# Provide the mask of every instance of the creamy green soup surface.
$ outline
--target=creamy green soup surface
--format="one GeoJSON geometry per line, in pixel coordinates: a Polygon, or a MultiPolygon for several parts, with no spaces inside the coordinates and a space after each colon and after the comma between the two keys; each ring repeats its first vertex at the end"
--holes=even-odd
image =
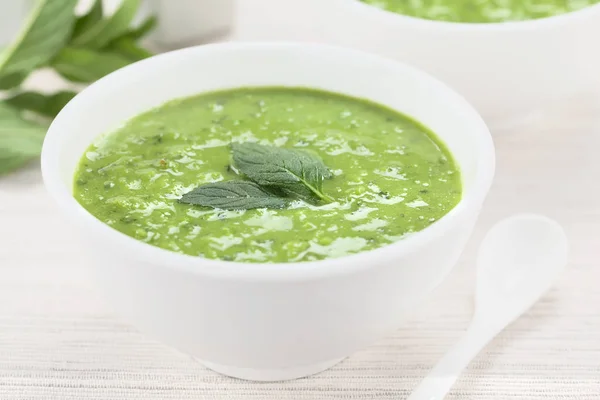
{"type": "Polygon", "coordinates": [[[91,214],[120,232],[152,245],[188,255],[239,262],[296,262],[338,257],[377,248],[402,239],[408,234],[424,229],[450,211],[461,199],[461,176],[451,155],[439,139],[418,123],[388,108],[362,100],[331,93],[301,88],[267,88],[238,89],[208,93],[173,101],[136,117],[114,132],[101,136],[83,155],[74,180],[74,196],[91,214]],[[252,143],[308,151],[318,155],[331,172],[331,179],[324,180],[323,191],[334,200],[328,203],[293,200],[283,209],[225,210],[179,203],[181,196],[206,183],[241,179],[231,167],[231,143],[252,143]]]}
{"type": "Polygon", "coordinates": [[[393,12],[424,19],[443,21],[467,23],[497,23],[509,21],[518,21],[545,18],[576,11],[595,4],[600,3],[600,0],[360,0],[365,3],[393,12]]]}

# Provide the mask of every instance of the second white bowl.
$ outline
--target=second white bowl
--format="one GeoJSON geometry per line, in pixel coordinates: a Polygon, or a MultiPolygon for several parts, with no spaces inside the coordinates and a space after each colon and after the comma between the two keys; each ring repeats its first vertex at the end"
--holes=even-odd
{"type": "Polygon", "coordinates": [[[516,22],[484,24],[452,23],[420,19],[392,13],[363,3],[358,0],[332,0],[327,3],[324,12],[330,15],[326,37],[328,41],[372,52],[416,65],[444,81],[467,98],[491,125],[501,125],[523,119],[558,102],[567,100],[571,96],[600,87],[600,52],[596,50],[600,31],[600,4],[591,6],[579,11],[544,19],[516,22]]]}

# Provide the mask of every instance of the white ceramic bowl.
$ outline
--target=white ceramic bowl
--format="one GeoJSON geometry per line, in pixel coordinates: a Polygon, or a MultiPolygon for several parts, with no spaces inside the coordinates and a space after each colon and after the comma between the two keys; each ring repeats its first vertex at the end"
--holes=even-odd
{"type": "Polygon", "coordinates": [[[326,36],[327,41],[372,52],[413,64],[447,83],[474,105],[492,127],[516,123],[562,102],[568,102],[571,96],[594,90],[600,91],[600,51],[596,51],[600,34],[600,4],[591,6],[579,11],[544,19],[516,22],[485,24],[451,23],[414,18],[386,11],[355,0],[329,0],[323,12],[330,16],[326,36]]]}
{"type": "Polygon", "coordinates": [[[236,44],[230,43],[184,49],[150,58],[113,73],[87,88],[65,107],[50,127],[43,147],[42,166],[45,185],[63,213],[76,227],[89,250],[92,269],[102,291],[121,315],[145,333],[194,356],[210,368],[228,375],[253,380],[277,380],[297,378],[324,370],[347,356],[398,328],[406,312],[412,309],[448,274],[466,243],[492,181],[494,170],[494,149],[488,129],[475,110],[462,98],[437,80],[409,66],[349,49],[309,44],[236,44]],[[423,122],[442,138],[456,158],[464,179],[464,197],[454,209],[430,227],[401,241],[376,250],[336,259],[314,262],[279,264],[247,264],[211,260],[179,254],[151,246],[120,233],[99,221],[78,204],[72,195],[73,175],[81,155],[97,135],[117,127],[127,119],[172,99],[218,89],[259,85],[307,86],[369,99],[401,111],[423,122]],[[367,72],[371,79],[362,79],[367,72]]]}

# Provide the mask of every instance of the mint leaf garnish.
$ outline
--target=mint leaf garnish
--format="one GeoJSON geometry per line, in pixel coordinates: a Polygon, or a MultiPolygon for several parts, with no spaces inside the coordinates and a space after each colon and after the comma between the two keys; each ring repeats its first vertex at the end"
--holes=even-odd
{"type": "Polygon", "coordinates": [[[277,189],[288,196],[308,201],[320,200],[326,202],[333,202],[332,198],[324,193],[322,188],[324,180],[332,177],[331,172],[318,157],[305,151],[266,146],[255,143],[233,143],[233,164],[238,171],[261,186],[277,189]]]}
{"type": "Polygon", "coordinates": [[[247,181],[231,181],[211,183],[199,187],[183,195],[179,202],[194,205],[206,206],[226,210],[243,210],[261,208],[283,208],[287,203],[286,199],[266,190],[255,183],[247,181]]]}

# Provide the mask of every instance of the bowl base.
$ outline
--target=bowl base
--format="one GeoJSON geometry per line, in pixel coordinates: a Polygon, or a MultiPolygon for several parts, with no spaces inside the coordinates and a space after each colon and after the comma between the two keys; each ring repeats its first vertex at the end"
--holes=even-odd
{"type": "Polygon", "coordinates": [[[276,369],[261,369],[245,368],[226,366],[200,360],[197,361],[207,368],[216,372],[231,377],[251,381],[270,382],[292,380],[310,376],[324,371],[341,362],[344,358],[342,358],[305,366],[276,369]]]}

